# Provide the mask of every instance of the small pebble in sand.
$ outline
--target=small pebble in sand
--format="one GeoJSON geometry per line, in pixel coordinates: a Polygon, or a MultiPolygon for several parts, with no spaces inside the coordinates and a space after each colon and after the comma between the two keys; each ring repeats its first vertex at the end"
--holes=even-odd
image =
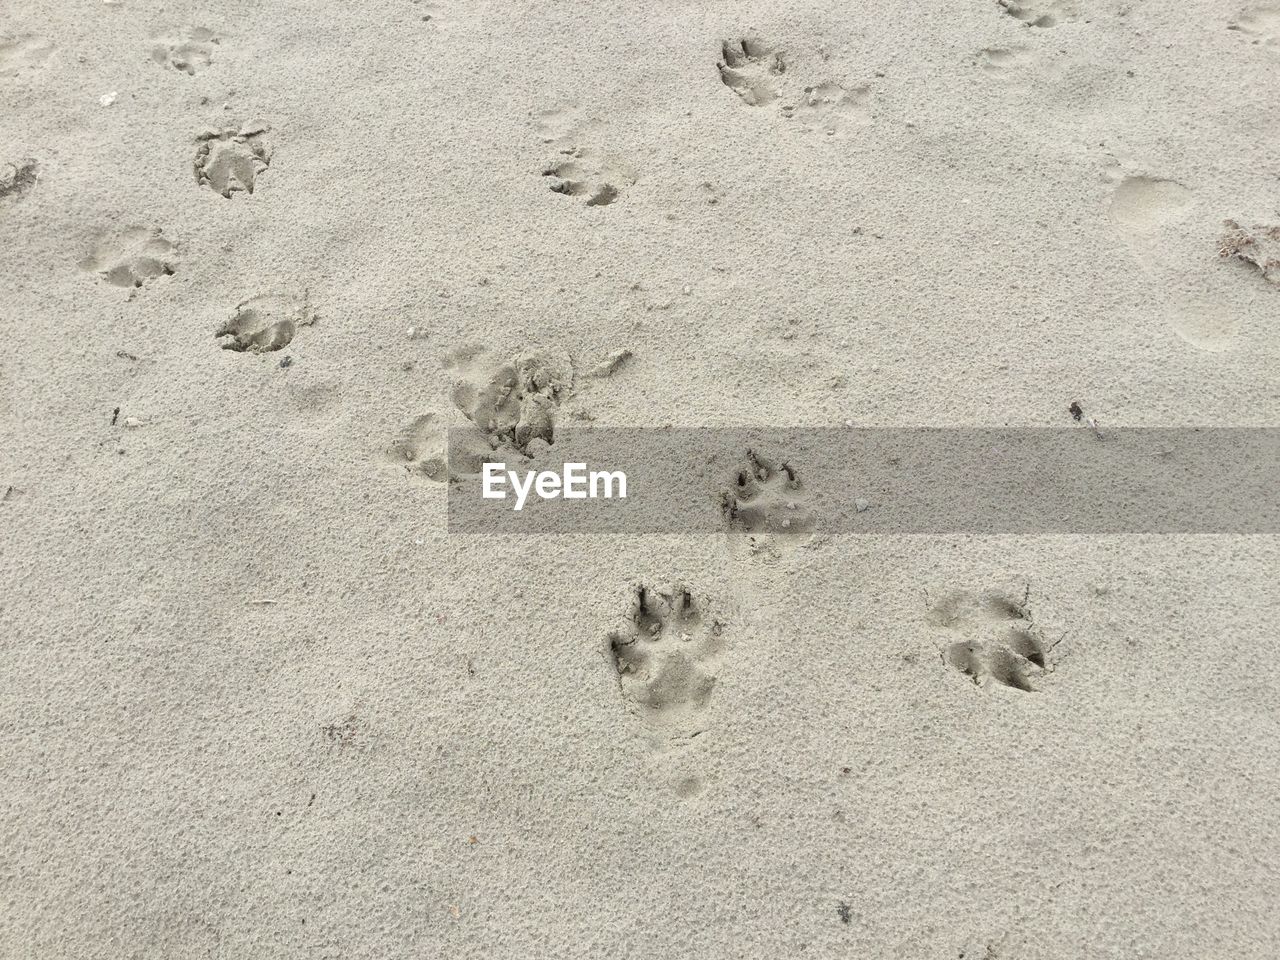
{"type": "Polygon", "coordinates": [[[869,509],[870,505],[868,501],[862,498],[856,498],[854,502],[855,510],[859,513],[864,512],[869,509]]]}
{"type": "Polygon", "coordinates": [[[101,106],[106,107],[110,106],[117,100],[117,92],[113,91],[103,95],[98,99],[101,106]]]}
{"type": "Polygon", "coordinates": [[[125,418],[122,422],[126,428],[137,428],[142,426],[142,421],[135,417],[130,416],[125,418]]]}

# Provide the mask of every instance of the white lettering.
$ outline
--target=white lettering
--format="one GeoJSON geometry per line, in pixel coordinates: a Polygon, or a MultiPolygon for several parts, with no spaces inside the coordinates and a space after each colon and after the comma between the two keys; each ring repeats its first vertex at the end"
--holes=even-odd
{"type": "Polygon", "coordinates": [[[559,496],[561,485],[561,477],[553,471],[544,471],[537,474],[536,485],[536,491],[541,499],[554,499],[559,496]]]}
{"type": "Polygon", "coordinates": [[[482,471],[482,498],[487,499],[507,499],[507,484],[515,493],[514,511],[521,511],[530,495],[535,492],[540,499],[610,499],[627,497],[627,478],[623,471],[588,471],[586,463],[565,463],[562,470],[526,471],[507,470],[505,463],[485,462],[482,471]]]}
{"type": "Polygon", "coordinates": [[[585,499],[588,495],[586,484],[587,480],[585,462],[564,463],[563,486],[563,499],[585,499]],[[575,487],[575,483],[580,485],[575,487]]]}
{"type": "Polygon", "coordinates": [[[483,466],[483,484],[482,497],[486,499],[505,499],[507,495],[505,490],[494,489],[496,484],[501,484],[505,482],[505,463],[496,463],[486,462],[483,466]]]}
{"type": "Polygon", "coordinates": [[[511,483],[516,492],[516,504],[514,508],[517,512],[521,511],[530,491],[534,484],[535,480],[535,474],[532,470],[526,473],[524,484],[521,484],[516,471],[508,471],[508,475],[511,483]]]}
{"type": "Polygon", "coordinates": [[[618,498],[626,499],[626,474],[621,471],[591,471],[590,476],[590,495],[592,499],[601,496],[597,491],[597,484],[601,482],[604,488],[603,497],[607,499],[614,498],[613,487],[616,480],[618,488],[618,498]]]}

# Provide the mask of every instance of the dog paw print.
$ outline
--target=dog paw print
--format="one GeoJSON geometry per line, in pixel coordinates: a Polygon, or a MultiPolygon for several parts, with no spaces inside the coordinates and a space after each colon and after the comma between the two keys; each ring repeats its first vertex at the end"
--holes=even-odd
{"type": "Polygon", "coordinates": [[[1239,31],[1252,38],[1252,43],[1280,50],[1280,6],[1274,5],[1252,7],[1242,12],[1235,22],[1228,28],[1239,31]]]}
{"type": "Polygon", "coordinates": [[[827,82],[814,86],[805,87],[797,105],[783,108],[783,115],[795,119],[805,130],[819,130],[831,136],[851,127],[865,126],[871,123],[870,100],[870,88],[865,86],[849,90],[834,82],[827,82]]]}
{"type": "Polygon", "coordinates": [[[722,511],[730,528],[750,534],[791,535],[808,533],[813,527],[813,515],[808,505],[809,499],[797,471],[786,461],[776,463],[749,450],[732,482],[721,498],[722,511]]]}
{"type": "Polygon", "coordinates": [[[607,136],[607,124],[596,118],[585,116],[576,103],[564,102],[532,114],[532,128],[541,142],[556,152],[556,157],[544,166],[541,172],[553,193],[584,199],[587,206],[607,206],[618,200],[624,191],[637,181],[637,171],[620,157],[596,148],[607,136]]]}
{"type": "Polygon", "coordinates": [[[724,199],[724,191],[717,185],[709,181],[704,181],[697,185],[695,192],[697,199],[706,204],[712,206],[718,205],[724,199]]]}
{"type": "Polygon", "coordinates": [[[785,72],[786,67],[781,54],[757,40],[749,39],[723,41],[721,48],[722,57],[717,65],[722,82],[746,103],[753,106],[762,106],[773,102],[779,95],[778,77],[785,72]]]}
{"type": "Polygon", "coordinates": [[[1013,86],[1019,86],[1025,84],[1037,69],[1038,57],[1032,50],[1019,44],[999,47],[988,47],[977,51],[973,58],[973,63],[982,70],[986,77],[998,83],[1013,86]]]}
{"type": "Polygon", "coordinates": [[[236,129],[210,130],[197,137],[197,150],[193,163],[193,167],[197,183],[208,187],[225,198],[229,198],[236,192],[253,193],[257,179],[270,165],[272,151],[265,137],[270,128],[265,123],[253,122],[236,129]]]}
{"type": "Polygon", "coordinates": [[[7,197],[20,198],[33,188],[39,180],[39,163],[33,158],[25,158],[16,162],[0,162],[0,200],[7,197]]]}
{"type": "Polygon", "coordinates": [[[642,585],[634,589],[625,624],[608,635],[608,654],[618,679],[620,692],[629,710],[641,719],[657,744],[684,742],[704,732],[717,673],[716,662],[723,646],[724,624],[706,615],[690,591],[679,586],[653,590],[642,585]]]}
{"type": "Polygon", "coordinates": [[[89,254],[78,263],[82,270],[100,276],[109,284],[124,288],[139,288],[156,277],[172,275],[175,271],[176,251],[175,245],[163,237],[161,229],[132,226],[121,231],[100,235],[89,254]]]}
{"type": "Polygon", "coordinates": [[[637,178],[634,169],[615,157],[599,156],[588,148],[572,147],[561,151],[562,157],[549,165],[543,172],[543,176],[551,179],[550,188],[552,192],[571,197],[585,197],[586,206],[606,206],[616,201],[624,189],[634,184],[637,178]]]}
{"type": "Polygon", "coordinates": [[[204,28],[192,28],[180,37],[162,40],[152,48],[152,60],[158,64],[192,76],[212,64],[214,47],[220,43],[220,38],[211,30],[204,28]]]}
{"type": "Polygon", "coordinates": [[[1073,0],[998,0],[999,6],[1010,16],[1034,28],[1049,28],[1077,19],[1078,13],[1073,0]]]}
{"type": "Polygon", "coordinates": [[[423,0],[410,0],[413,4],[421,22],[430,24],[438,27],[442,22],[442,16],[444,9],[443,4],[434,2],[423,2],[423,0]]]}
{"type": "Polygon", "coordinates": [[[868,125],[873,121],[870,106],[871,90],[869,86],[847,87],[830,79],[808,84],[800,77],[808,72],[804,58],[797,59],[798,71],[790,71],[780,52],[758,40],[739,39],[722,42],[718,68],[722,82],[748,105],[757,107],[773,105],[784,119],[793,120],[800,129],[809,132],[819,131],[831,136],[868,125]]]}
{"type": "Polygon", "coordinates": [[[222,339],[222,348],[236,352],[259,353],[277,351],[290,344],[300,328],[314,324],[317,318],[305,295],[300,299],[289,295],[277,294],[266,294],[253,297],[237,305],[232,315],[215,333],[215,338],[222,339]]]}
{"type": "Polygon", "coordinates": [[[566,146],[584,137],[596,135],[604,126],[599,120],[586,118],[575,101],[565,101],[531,113],[532,127],[539,140],[544,144],[552,144],[566,146]]]}
{"type": "Polygon", "coordinates": [[[39,67],[48,59],[54,48],[53,43],[40,37],[26,36],[22,37],[0,37],[0,77],[13,77],[25,71],[39,67]]]}
{"type": "Polygon", "coordinates": [[[931,607],[929,613],[929,623],[953,636],[941,649],[942,661],[980,686],[989,679],[1000,685],[1026,692],[1035,690],[1032,682],[1052,671],[1050,656],[1057,643],[1049,643],[1033,620],[1028,603],[1029,589],[1020,598],[1006,592],[990,591],[979,594],[961,591],[950,594],[931,607]]]}
{"type": "Polygon", "coordinates": [[[444,483],[450,480],[447,432],[439,417],[429,413],[415,418],[398,433],[383,453],[383,462],[390,466],[406,471],[411,477],[444,483]]]}
{"type": "Polygon", "coordinates": [[[538,350],[520,354],[490,370],[468,361],[463,375],[454,384],[451,395],[454,404],[487,438],[494,450],[509,446],[525,456],[535,452],[538,444],[551,445],[554,441],[554,429],[560,403],[572,386],[573,370],[568,356],[559,351],[538,350]]]}

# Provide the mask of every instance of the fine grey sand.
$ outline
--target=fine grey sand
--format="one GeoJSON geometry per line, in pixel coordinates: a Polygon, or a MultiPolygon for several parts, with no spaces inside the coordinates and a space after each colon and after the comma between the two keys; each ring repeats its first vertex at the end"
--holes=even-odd
{"type": "Polygon", "coordinates": [[[856,3],[225,2],[11,0],[0,8],[0,488],[0,958],[966,958],[1260,958],[1280,955],[1279,549],[1274,535],[851,536],[798,529],[785,535],[449,536],[441,430],[490,402],[504,363],[528,381],[511,441],[534,450],[554,419],[603,427],[1070,427],[1073,401],[1104,430],[1130,426],[1274,426],[1280,412],[1280,67],[1280,4],[1206,0],[974,0],[856,3]]]}

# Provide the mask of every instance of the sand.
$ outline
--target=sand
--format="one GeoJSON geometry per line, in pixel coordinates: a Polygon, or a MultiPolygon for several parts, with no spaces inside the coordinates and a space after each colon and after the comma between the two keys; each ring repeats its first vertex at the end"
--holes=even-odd
{"type": "Polygon", "coordinates": [[[14,958],[514,957],[1273,958],[1280,949],[1280,666],[1270,656],[1280,604],[1274,536],[863,536],[727,527],[721,535],[449,535],[440,436],[518,381],[508,440],[537,449],[546,425],[1070,427],[1073,401],[1104,428],[1274,425],[1280,412],[1280,288],[1261,251],[1280,220],[1280,6],[1198,0],[836,3],[90,2],[16,0],[0,8],[0,526],[0,957],[14,958]]]}

